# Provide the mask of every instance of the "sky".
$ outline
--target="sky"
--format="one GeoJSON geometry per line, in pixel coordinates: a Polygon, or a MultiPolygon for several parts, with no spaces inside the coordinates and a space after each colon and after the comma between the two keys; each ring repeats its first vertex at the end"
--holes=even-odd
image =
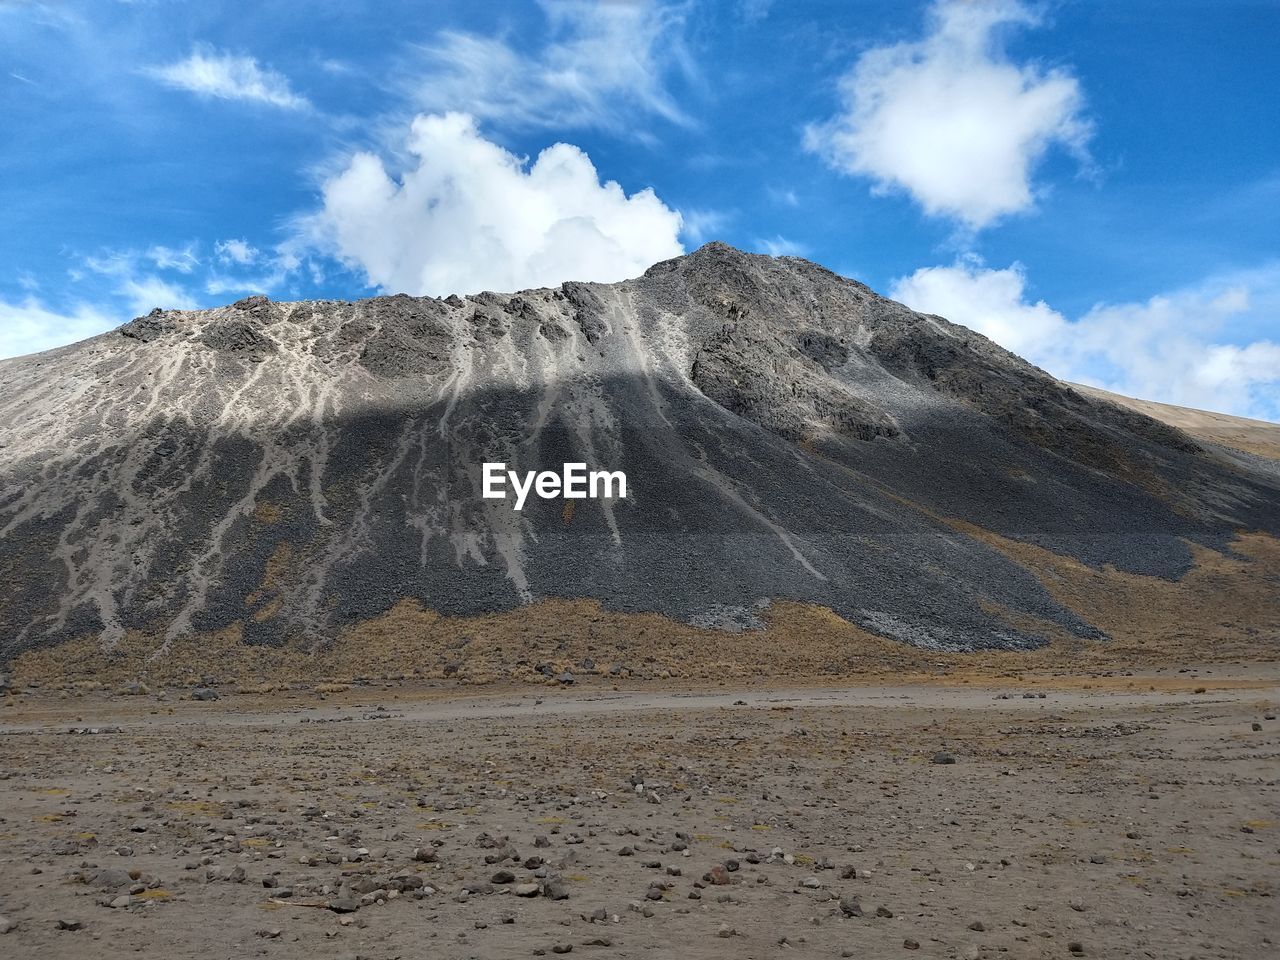
{"type": "Polygon", "coordinates": [[[714,239],[763,254],[804,256],[917,308],[972,327],[1057,376],[1144,398],[1280,421],[1280,47],[1280,0],[548,0],[504,2],[90,0],[0,0],[0,357],[28,354],[94,335],[155,308],[212,307],[254,292],[289,299],[507,291],[571,280],[618,281],[714,239]]]}

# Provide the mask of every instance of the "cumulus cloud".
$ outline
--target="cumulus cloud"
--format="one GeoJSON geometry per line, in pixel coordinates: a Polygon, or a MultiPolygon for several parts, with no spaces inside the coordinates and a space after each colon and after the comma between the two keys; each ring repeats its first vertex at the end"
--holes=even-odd
{"type": "Polygon", "coordinates": [[[357,152],[346,168],[323,184],[323,207],[301,224],[308,241],[365,273],[370,283],[386,291],[438,295],[549,286],[571,279],[611,282],[637,275],[655,262],[681,254],[681,217],[647,188],[628,196],[616,181],[602,182],[589,157],[579,148],[562,142],[546,148],[531,165],[481,136],[474,118],[460,113],[417,117],[412,124],[406,147],[414,162],[395,180],[377,155],[357,152]]]}
{"type": "Polygon", "coordinates": [[[260,66],[255,58],[221,51],[204,45],[196,47],[188,58],[148,71],[167,85],[208,97],[256,102],[291,110],[309,108],[308,100],[293,92],[287,78],[278,72],[260,66]]]}
{"type": "Polygon", "coordinates": [[[428,69],[410,83],[410,94],[419,107],[428,111],[460,110],[483,120],[492,119],[519,126],[598,127],[634,132],[626,116],[637,111],[682,124],[690,122],[666,86],[672,73],[693,71],[681,41],[684,6],[648,0],[601,2],[594,0],[541,0],[553,37],[544,47],[531,51],[526,37],[514,46],[499,38],[447,31],[422,49],[428,69]]]}
{"type": "Polygon", "coordinates": [[[120,323],[119,318],[113,317],[98,308],[82,304],[77,306],[70,313],[61,313],[51,309],[31,296],[19,302],[0,301],[0,359],[39,352],[105,332],[120,323]]]}
{"type": "Polygon", "coordinates": [[[1067,71],[1011,62],[999,46],[1001,28],[1036,25],[1037,17],[1021,0],[936,0],[929,12],[929,31],[924,39],[867,50],[840,83],[844,109],[830,121],[806,128],[805,143],[839,171],[871,178],[879,191],[905,190],[931,215],[948,216],[975,230],[1007,215],[1028,209],[1035,200],[1032,176],[1037,164],[1052,146],[1061,145],[1083,157],[1091,127],[1081,116],[1084,99],[1078,81],[1067,71]]]}
{"type": "Polygon", "coordinates": [[[976,330],[1060,378],[1089,384],[1134,397],[1280,421],[1280,344],[1267,339],[1249,340],[1249,333],[1280,304],[1280,264],[1209,279],[1201,284],[1138,302],[1097,305],[1073,321],[1044,302],[1027,298],[1025,271],[1019,263],[1003,269],[988,269],[972,256],[952,265],[923,268],[893,284],[890,295],[916,310],[936,314],[976,330]]]}

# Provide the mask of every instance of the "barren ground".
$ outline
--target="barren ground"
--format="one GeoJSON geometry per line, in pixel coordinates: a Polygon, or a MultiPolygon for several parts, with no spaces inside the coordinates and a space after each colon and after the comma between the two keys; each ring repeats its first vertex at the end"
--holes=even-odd
{"type": "Polygon", "coordinates": [[[1280,935],[1275,887],[1280,871],[1280,679],[1273,665],[1153,669],[1145,677],[1052,677],[795,690],[519,689],[483,695],[376,684],[324,696],[313,689],[225,695],[215,703],[145,696],[10,694],[0,705],[0,926],[0,954],[9,957],[231,957],[504,958],[564,952],[597,957],[1072,957],[1226,958],[1273,958],[1280,935]],[[517,896],[517,885],[541,882],[536,896],[517,896]]]}

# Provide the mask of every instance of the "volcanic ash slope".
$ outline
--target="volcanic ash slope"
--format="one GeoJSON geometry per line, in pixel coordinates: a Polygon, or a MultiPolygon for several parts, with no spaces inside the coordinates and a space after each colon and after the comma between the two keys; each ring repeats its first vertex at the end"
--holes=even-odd
{"type": "Polygon", "coordinates": [[[0,365],[0,654],[95,634],[108,649],[134,630],[173,640],[241,624],[247,643],[320,642],[407,599],[453,614],[506,610],[544,598],[592,598],[611,611],[654,612],[700,626],[751,628],[772,599],[822,604],[872,634],[944,649],[1036,646],[1048,632],[1098,638],[1097,628],[1065,606],[1001,542],[1026,543],[1091,567],[1176,579],[1189,569],[1196,544],[1225,550],[1237,531],[1280,532],[1280,476],[1275,462],[1195,441],[1175,428],[1066,386],[965,328],[915,312],[802,259],[754,257],[715,243],[623,283],[440,299],[401,297],[275,304],[257,296],[214,311],[156,312],[82,344],[0,365]],[[627,500],[539,500],[516,512],[511,501],[481,499],[481,465],[489,460],[523,471],[578,461],[628,474],[627,500]]]}

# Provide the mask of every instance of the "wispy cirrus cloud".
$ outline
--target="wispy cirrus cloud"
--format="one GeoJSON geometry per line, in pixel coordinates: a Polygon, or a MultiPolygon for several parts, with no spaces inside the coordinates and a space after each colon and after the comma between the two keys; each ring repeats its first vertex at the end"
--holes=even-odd
{"type": "Polygon", "coordinates": [[[108,279],[111,287],[107,295],[121,302],[134,315],[145,313],[156,307],[164,309],[194,309],[198,304],[183,282],[158,276],[152,268],[189,275],[198,262],[189,247],[185,258],[172,259],[173,250],[154,246],[144,251],[112,251],[84,258],[84,265],[92,273],[108,279]]]}
{"type": "Polygon", "coordinates": [[[695,69],[682,41],[686,5],[652,0],[597,2],[593,0],[540,0],[552,37],[538,49],[523,39],[516,45],[498,36],[446,31],[419,48],[424,67],[403,84],[410,99],[423,111],[463,111],[477,118],[519,127],[600,128],[635,133],[630,119],[640,115],[657,117],[683,126],[693,123],[668,86],[673,75],[691,76],[695,69]]]}
{"type": "Polygon", "coordinates": [[[288,78],[272,69],[261,66],[254,57],[221,51],[207,45],[198,45],[187,58],[165,65],[149,69],[148,73],[166,85],[205,97],[261,103],[288,110],[302,110],[310,107],[310,101],[293,91],[288,78]]]}
{"type": "Polygon", "coordinates": [[[802,243],[780,235],[776,235],[770,238],[757,238],[755,245],[760,252],[776,257],[789,256],[802,257],[808,253],[808,247],[802,243]]]}
{"type": "Polygon", "coordinates": [[[173,248],[162,245],[152,245],[143,255],[159,269],[166,270],[173,270],[185,274],[189,274],[201,263],[195,253],[195,244],[191,243],[181,248],[173,248]]]}
{"type": "Polygon", "coordinates": [[[221,263],[248,266],[256,262],[261,255],[260,251],[244,239],[238,239],[234,238],[216,242],[214,246],[215,255],[221,263]]]}

